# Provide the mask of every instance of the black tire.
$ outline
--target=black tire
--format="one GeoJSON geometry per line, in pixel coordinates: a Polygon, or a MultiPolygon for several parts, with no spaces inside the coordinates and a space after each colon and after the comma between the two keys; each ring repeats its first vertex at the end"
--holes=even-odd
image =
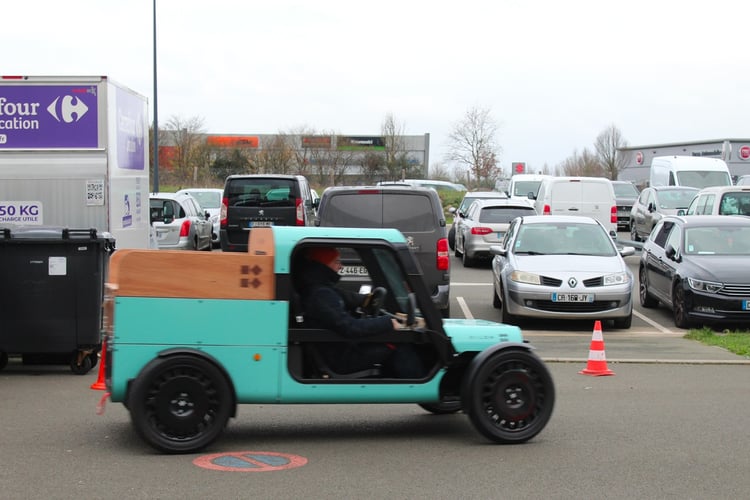
{"type": "Polygon", "coordinates": [[[149,364],[134,381],[128,400],[131,418],[137,433],[150,445],[160,451],[168,453],[190,453],[198,451],[212,443],[222,432],[232,412],[233,402],[230,386],[223,373],[210,362],[197,356],[178,355],[156,359],[149,364]]]}
{"type": "Polygon", "coordinates": [[[686,329],[691,326],[691,322],[688,316],[685,301],[685,292],[681,282],[677,282],[673,285],[672,302],[672,309],[675,326],[686,329]]]}
{"type": "Polygon", "coordinates": [[[438,415],[451,414],[459,412],[461,409],[461,401],[442,401],[438,403],[419,403],[418,405],[425,410],[431,413],[438,415]]]}
{"type": "Polygon", "coordinates": [[[445,319],[450,318],[450,306],[440,310],[441,316],[441,317],[445,319]]]}
{"type": "Polygon", "coordinates": [[[555,400],[555,389],[550,373],[539,357],[529,351],[517,349],[503,349],[491,355],[476,369],[471,371],[462,390],[463,409],[468,415],[476,430],[490,440],[497,443],[514,444],[522,443],[536,436],[547,424],[552,414],[555,400]]]}
{"type": "Polygon", "coordinates": [[[492,300],[492,304],[495,309],[500,309],[503,305],[496,291],[494,284],[493,283],[492,300]]]}
{"type": "Polygon", "coordinates": [[[502,285],[500,290],[501,298],[500,296],[501,306],[501,322],[505,324],[518,325],[518,318],[508,312],[507,305],[502,285]]]}
{"type": "Polygon", "coordinates": [[[634,221],[631,220],[630,225],[630,232],[631,240],[635,242],[639,242],[641,240],[640,239],[637,233],[636,227],[634,221]]]}
{"type": "Polygon", "coordinates": [[[72,354],[70,361],[70,368],[72,372],[77,375],[84,375],[88,373],[93,367],[93,362],[90,355],[88,355],[82,358],[79,365],[78,358],[78,353],[77,351],[72,354]]]}
{"type": "Polygon", "coordinates": [[[448,241],[450,250],[455,250],[455,227],[453,226],[449,229],[448,236],[448,241]]]}
{"type": "Polygon", "coordinates": [[[474,259],[469,257],[464,247],[464,250],[462,254],[462,263],[464,268],[473,267],[474,265],[474,259]]]}
{"type": "Polygon", "coordinates": [[[2,370],[7,366],[9,357],[7,352],[3,351],[0,351],[0,370],[2,370]]]}
{"type": "Polygon", "coordinates": [[[658,300],[651,295],[648,291],[648,276],[646,272],[645,268],[641,267],[639,271],[639,298],[641,306],[645,308],[655,308],[658,304],[658,300]]]}
{"type": "Polygon", "coordinates": [[[623,318],[618,318],[613,321],[614,328],[619,329],[630,329],[632,324],[632,310],[630,314],[623,318]]]}

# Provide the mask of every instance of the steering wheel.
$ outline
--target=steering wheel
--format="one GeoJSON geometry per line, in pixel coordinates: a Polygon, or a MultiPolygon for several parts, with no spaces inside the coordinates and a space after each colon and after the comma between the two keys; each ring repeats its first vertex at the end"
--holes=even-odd
{"type": "Polygon", "coordinates": [[[368,294],[363,303],[363,309],[366,315],[373,316],[381,314],[381,310],[385,302],[387,291],[384,287],[377,287],[368,294]]]}

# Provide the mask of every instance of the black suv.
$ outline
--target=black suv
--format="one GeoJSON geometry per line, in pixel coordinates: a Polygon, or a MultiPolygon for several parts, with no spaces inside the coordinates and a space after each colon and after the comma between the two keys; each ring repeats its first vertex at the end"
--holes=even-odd
{"type": "Polygon", "coordinates": [[[313,199],[308,181],[304,176],[298,175],[230,175],[225,182],[220,215],[220,244],[223,252],[247,252],[249,232],[253,227],[264,227],[276,225],[293,226],[311,226],[314,222],[316,203],[313,199]]]}
{"type": "MultiPolygon", "coordinates": [[[[325,190],[321,197],[317,216],[316,225],[324,227],[375,228],[395,228],[402,232],[419,263],[432,298],[444,317],[450,317],[449,303],[450,261],[444,213],[438,194],[434,189],[391,185],[368,187],[332,187],[325,190]]],[[[344,260],[343,277],[355,279],[360,266],[350,265],[344,260]]]]}

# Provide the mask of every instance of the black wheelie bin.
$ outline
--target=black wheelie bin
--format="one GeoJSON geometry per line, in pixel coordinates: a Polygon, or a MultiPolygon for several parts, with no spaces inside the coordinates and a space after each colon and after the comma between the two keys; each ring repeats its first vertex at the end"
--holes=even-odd
{"type": "Polygon", "coordinates": [[[97,229],[75,229],[55,227],[26,227],[0,228],[0,370],[6,366],[9,355],[21,355],[24,363],[69,363],[73,373],[82,375],[88,372],[96,365],[101,344],[102,310],[103,292],[108,266],[109,256],[115,248],[115,241],[109,233],[97,234],[97,229]]]}

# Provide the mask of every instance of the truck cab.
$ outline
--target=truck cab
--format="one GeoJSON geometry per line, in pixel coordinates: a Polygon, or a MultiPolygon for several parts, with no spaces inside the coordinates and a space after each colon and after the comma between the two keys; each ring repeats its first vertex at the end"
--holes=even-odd
{"type": "Polygon", "coordinates": [[[512,443],[528,441],[545,427],[554,406],[554,388],[549,371],[524,340],[519,327],[480,320],[442,319],[422,278],[422,273],[403,235],[395,229],[288,227],[257,228],[250,232],[247,253],[204,253],[122,249],[112,254],[105,301],[106,385],[112,402],[122,402],[130,411],[136,432],[155,449],[171,454],[199,451],[217,439],[239,404],[334,403],[415,403],[434,414],[466,412],[479,432],[493,442],[512,443]],[[353,342],[332,331],[307,325],[294,282],[304,251],[315,246],[337,247],[343,264],[339,286],[362,293],[386,290],[377,295],[375,306],[361,314],[405,316],[405,328],[355,342],[410,343],[426,367],[419,378],[400,379],[382,374],[377,367],[355,373],[336,373],[320,358],[320,345],[330,342],[353,342]]]}

